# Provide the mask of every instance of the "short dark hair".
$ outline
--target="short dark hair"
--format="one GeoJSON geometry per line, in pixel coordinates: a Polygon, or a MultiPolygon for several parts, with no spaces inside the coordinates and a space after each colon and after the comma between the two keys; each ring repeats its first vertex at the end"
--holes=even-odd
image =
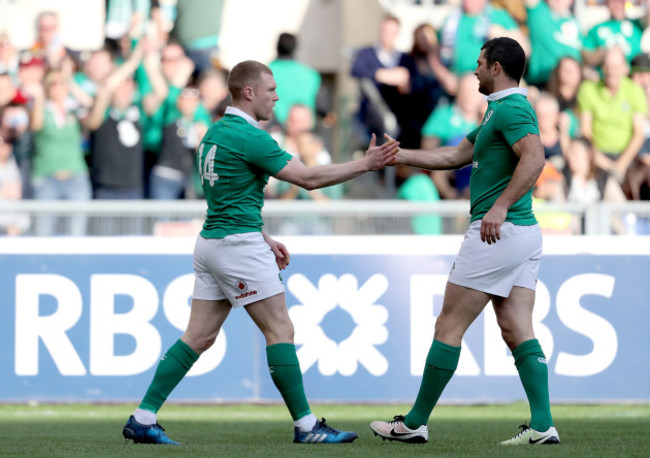
{"type": "Polygon", "coordinates": [[[297,47],[297,39],[295,35],[286,32],[280,34],[277,43],[276,49],[279,57],[292,57],[297,47]]]}
{"type": "Polygon", "coordinates": [[[273,75],[272,70],[266,65],[256,61],[248,60],[239,63],[233,67],[228,76],[228,88],[233,100],[239,100],[241,91],[247,86],[254,85],[260,78],[262,73],[273,75]]]}
{"type": "Polygon", "coordinates": [[[513,80],[519,83],[525,70],[526,58],[524,51],[520,44],[516,40],[506,37],[499,37],[486,41],[481,48],[484,52],[485,57],[488,65],[491,65],[497,62],[501,65],[506,75],[513,80]]]}

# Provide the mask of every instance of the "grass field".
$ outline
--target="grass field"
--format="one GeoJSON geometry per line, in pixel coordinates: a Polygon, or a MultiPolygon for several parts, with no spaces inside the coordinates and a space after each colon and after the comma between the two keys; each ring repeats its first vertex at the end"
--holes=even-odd
{"type": "Polygon", "coordinates": [[[121,435],[122,428],[134,405],[0,405],[0,456],[48,457],[53,456],[272,456],[426,456],[600,456],[605,457],[650,456],[650,405],[554,405],[554,417],[562,442],[559,446],[505,448],[497,443],[514,435],[529,415],[527,405],[518,403],[493,406],[438,406],[429,423],[430,436],[428,444],[413,445],[384,441],[374,436],[367,426],[374,419],[390,419],[395,414],[408,412],[405,405],[315,405],[313,409],[316,416],[325,417],[334,427],[358,431],[360,438],[352,444],[336,445],[314,445],[292,444],[292,423],[284,407],[280,405],[244,405],[210,406],[166,405],[158,416],[170,438],[183,442],[179,447],[126,444],[121,435]]]}

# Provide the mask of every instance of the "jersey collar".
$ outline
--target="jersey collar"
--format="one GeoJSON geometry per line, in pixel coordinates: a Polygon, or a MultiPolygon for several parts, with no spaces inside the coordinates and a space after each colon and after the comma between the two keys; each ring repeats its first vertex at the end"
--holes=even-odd
{"type": "Polygon", "coordinates": [[[527,98],[528,89],[524,88],[514,87],[515,88],[510,88],[490,94],[487,98],[488,102],[498,100],[514,94],[520,94],[527,98]]]}
{"type": "Polygon", "coordinates": [[[229,114],[242,117],[246,121],[253,126],[257,128],[261,128],[260,123],[253,118],[248,114],[240,109],[232,106],[227,106],[226,109],[225,114],[229,114]]]}

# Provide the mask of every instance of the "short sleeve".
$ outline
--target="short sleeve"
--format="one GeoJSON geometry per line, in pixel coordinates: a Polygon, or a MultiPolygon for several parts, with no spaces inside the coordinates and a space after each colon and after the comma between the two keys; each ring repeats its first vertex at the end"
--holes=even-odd
{"type": "Polygon", "coordinates": [[[533,114],[532,110],[527,110],[518,105],[503,104],[495,113],[496,118],[495,121],[506,142],[511,146],[519,140],[529,134],[539,135],[539,129],[537,125],[537,121],[533,114]]]}
{"type": "Polygon", "coordinates": [[[480,125],[473,130],[466,136],[467,140],[472,144],[475,144],[476,138],[479,132],[480,128],[480,125]]]}
{"type": "Polygon", "coordinates": [[[264,132],[263,135],[258,135],[252,136],[248,139],[246,147],[247,157],[247,162],[259,168],[269,175],[274,175],[284,168],[293,156],[282,149],[279,145],[268,133],[264,132]]]}

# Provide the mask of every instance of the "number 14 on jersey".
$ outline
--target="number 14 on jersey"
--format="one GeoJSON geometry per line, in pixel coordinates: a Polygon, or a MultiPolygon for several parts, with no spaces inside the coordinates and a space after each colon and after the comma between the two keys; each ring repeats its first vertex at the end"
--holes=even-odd
{"type": "Polygon", "coordinates": [[[219,179],[219,175],[214,170],[214,160],[217,149],[216,145],[211,146],[204,159],[203,154],[204,144],[202,143],[198,150],[198,170],[202,186],[207,179],[210,187],[213,187],[215,182],[219,179]]]}

